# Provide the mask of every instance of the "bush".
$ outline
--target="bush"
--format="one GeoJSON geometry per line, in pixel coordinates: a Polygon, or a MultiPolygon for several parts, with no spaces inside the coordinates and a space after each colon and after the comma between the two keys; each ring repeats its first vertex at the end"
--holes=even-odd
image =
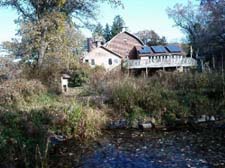
{"type": "Polygon", "coordinates": [[[111,102],[112,102],[114,107],[116,108],[122,113],[131,111],[135,105],[137,100],[138,90],[137,86],[135,85],[137,84],[130,80],[124,80],[122,81],[117,82],[119,83],[114,83],[113,82],[114,86],[111,86],[112,92],[111,102]]]}
{"type": "Polygon", "coordinates": [[[33,167],[36,163],[35,157],[36,149],[36,145],[40,146],[41,152],[44,151],[47,138],[48,126],[50,120],[50,116],[44,111],[31,111],[30,113],[15,111],[10,111],[8,110],[0,113],[0,140],[1,138],[0,145],[0,150],[1,154],[0,159],[0,166],[13,165],[17,167],[33,167]]]}
{"type": "Polygon", "coordinates": [[[71,79],[69,81],[69,86],[72,87],[77,87],[81,86],[87,82],[89,73],[88,72],[83,70],[84,69],[79,69],[77,70],[76,70],[72,72],[71,73],[71,79]]]}
{"type": "Polygon", "coordinates": [[[92,108],[86,107],[82,107],[81,105],[77,104],[73,104],[66,110],[65,111],[65,121],[62,126],[62,132],[67,134],[67,136],[76,138],[83,141],[84,140],[96,138],[96,136],[100,134],[102,132],[100,131],[104,124],[106,120],[106,117],[104,113],[100,110],[90,109],[92,108]]]}
{"type": "Polygon", "coordinates": [[[10,79],[14,79],[19,77],[21,72],[20,67],[20,65],[12,62],[12,58],[8,57],[0,57],[0,84],[6,80],[10,79]]]}
{"type": "Polygon", "coordinates": [[[0,105],[15,105],[21,102],[25,101],[27,102],[32,101],[32,96],[36,95],[40,95],[47,92],[47,89],[42,85],[40,81],[35,80],[31,80],[29,81],[25,79],[18,79],[14,80],[8,80],[4,82],[0,85],[0,91],[1,89],[0,96],[0,105]]]}
{"type": "Polygon", "coordinates": [[[216,73],[209,74],[207,73],[178,73],[160,72],[154,76],[147,79],[128,77],[124,75],[113,74],[111,77],[108,73],[106,76],[100,75],[101,79],[98,80],[94,86],[90,83],[90,90],[98,90],[97,94],[103,95],[109,99],[108,103],[114,110],[117,116],[124,116],[131,120],[139,119],[138,114],[141,110],[141,115],[145,118],[154,117],[159,124],[171,124],[178,119],[187,120],[187,118],[204,114],[209,115],[221,115],[225,114],[224,91],[225,85],[223,81],[225,80],[220,74],[216,73]]]}
{"type": "Polygon", "coordinates": [[[47,165],[48,153],[48,149],[52,147],[49,143],[49,139],[51,135],[65,135],[65,137],[82,141],[94,138],[101,133],[101,129],[105,122],[106,118],[104,112],[80,105],[74,102],[74,98],[69,98],[61,97],[55,94],[48,93],[46,87],[36,80],[16,79],[18,80],[7,80],[0,85],[0,154],[1,152],[0,161],[0,167],[12,166],[19,167],[31,167],[47,165]]]}
{"type": "MultiPolygon", "coordinates": [[[[78,141],[84,141],[95,138],[101,133],[101,129],[105,123],[106,119],[107,119],[103,111],[99,110],[92,109],[88,107],[83,107],[79,104],[72,102],[64,104],[57,103],[53,106],[42,106],[42,108],[30,109],[30,111],[21,111],[17,109],[13,108],[4,108],[0,109],[0,153],[1,151],[0,160],[0,167],[6,166],[10,164],[19,167],[32,167],[39,166],[42,164],[47,164],[48,160],[48,151],[52,148],[52,143],[48,144],[52,135],[64,135],[68,139],[75,139],[78,141]]],[[[45,97],[45,100],[54,99],[45,97]]],[[[43,101],[42,97],[40,101],[43,101]]]]}

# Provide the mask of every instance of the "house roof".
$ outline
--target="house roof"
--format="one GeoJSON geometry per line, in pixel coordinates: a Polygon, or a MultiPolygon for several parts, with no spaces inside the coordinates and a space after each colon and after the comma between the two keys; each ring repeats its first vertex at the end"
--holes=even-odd
{"type": "Polygon", "coordinates": [[[67,74],[62,74],[62,76],[64,79],[68,79],[72,77],[71,76],[67,74]]]}
{"type": "Polygon", "coordinates": [[[109,52],[121,58],[122,58],[122,56],[110,50],[103,46],[99,47],[107,51],[108,52],[109,52]]]}
{"type": "Polygon", "coordinates": [[[124,58],[128,56],[131,57],[129,56],[133,55],[132,51],[134,48],[134,46],[142,46],[144,45],[142,41],[139,38],[132,34],[127,32],[128,31],[124,31],[124,32],[119,33],[115,36],[109,41],[104,45],[104,47],[113,52],[118,54],[124,58]]]}
{"type": "Polygon", "coordinates": [[[104,45],[105,47],[109,46],[109,45],[114,39],[118,38],[118,36],[124,33],[130,36],[135,39],[142,45],[144,45],[144,44],[141,39],[140,39],[136,36],[135,35],[130,33],[126,31],[122,31],[124,32],[121,32],[116,35],[109,41],[104,45]]]}
{"type": "Polygon", "coordinates": [[[93,55],[93,52],[94,54],[97,50],[101,49],[114,55],[120,58],[122,58],[122,56],[114,52],[109,49],[108,49],[105,47],[104,46],[100,46],[100,47],[94,49],[88,53],[87,54],[87,55],[83,57],[85,58],[87,56],[93,55]]]}
{"type": "Polygon", "coordinates": [[[126,31],[123,32],[134,38],[140,42],[140,44],[144,45],[143,41],[139,38],[133,34],[130,33],[126,31]]]}
{"type": "Polygon", "coordinates": [[[132,34],[126,31],[120,33],[115,36],[108,42],[103,46],[99,47],[100,48],[112,54],[121,58],[126,58],[127,56],[131,59],[136,59],[138,55],[140,57],[149,56],[168,55],[186,55],[186,54],[178,44],[169,44],[165,46],[157,45],[159,46],[146,46],[139,38],[132,34]],[[132,57],[134,56],[135,58],[132,57]]]}

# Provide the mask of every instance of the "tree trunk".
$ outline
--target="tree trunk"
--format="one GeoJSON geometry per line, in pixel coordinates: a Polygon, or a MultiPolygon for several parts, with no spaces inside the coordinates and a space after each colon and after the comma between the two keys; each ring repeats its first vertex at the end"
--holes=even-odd
{"type": "Polygon", "coordinates": [[[46,31],[43,31],[41,37],[40,46],[39,51],[38,55],[39,53],[38,58],[38,66],[41,67],[45,56],[45,54],[47,47],[47,42],[45,40],[46,31]]]}

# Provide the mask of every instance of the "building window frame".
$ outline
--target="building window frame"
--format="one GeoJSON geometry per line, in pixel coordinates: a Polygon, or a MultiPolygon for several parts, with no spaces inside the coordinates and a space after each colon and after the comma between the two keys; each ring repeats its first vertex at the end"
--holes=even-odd
{"type": "Polygon", "coordinates": [[[111,65],[112,65],[113,61],[112,63],[112,58],[109,58],[108,60],[108,64],[111,65]]]}
{"type": "Polygon", "coordinates": [[[93,65],[94,67],[95,63],[95,59],[91,59],[91,65],[93,65]]]}
{"type": "Polygon", "coordinates": [[[114,59],[114,63],[117,64],[119,63],[118,59],[114,59]]]}

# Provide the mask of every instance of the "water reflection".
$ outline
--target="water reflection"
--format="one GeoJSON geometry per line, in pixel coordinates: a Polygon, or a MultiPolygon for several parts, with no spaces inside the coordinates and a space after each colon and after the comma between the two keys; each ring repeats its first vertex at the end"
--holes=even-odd
{"type": "MultiPolygon", "coordinates": [[[[130,133],[122,131],[117,131],[115,132],[111,132],[109,136],[104,136],[104,138],[99,144],[95,146],[94,152],[83,156],[82,161],[82,167],[87,168],[174,168],[186,167],[207,168],[214,167],[212,163],[215,163],[215,160],[210,160],[211,155],[213,155],[213,150],[214,144],[210,145],[210,140],[205,139],[207,141],[209,141],[209,146],[207,147],[211,150],[211,154],[210,152],[204,154],[204,150],[201,151],[201,144],[204,140],[204,136],[201,138],[199,138],[199,134],[194,134],[189,132],[173,133],[156,134],[152,133],[146,133],[134,132],[130,133]]],[[[224,154],[223,152],[221,158],[218,162],[225,162],[224,154]]],[[[214,139],[212,142],[215,143],[214,139]]]]}

